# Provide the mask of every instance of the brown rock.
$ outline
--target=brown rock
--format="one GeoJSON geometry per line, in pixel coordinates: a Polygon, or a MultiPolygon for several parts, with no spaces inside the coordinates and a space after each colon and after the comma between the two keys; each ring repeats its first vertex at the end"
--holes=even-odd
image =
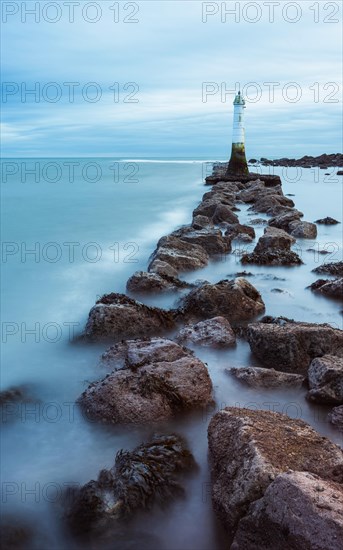
{"type": "Polygon", "coordinates": [[[200,215],[193,216],[192,227],[197,230],[213,226],[213,222],[212,221],[209,217],[200,215]]]}
{"type": "Polygon", "coordinates": [[[333,280],[328,280],[320,279],[315,282],[311,284],[309,288],[313,291],[326,295],[326,296],[343,300],[343,277],[333,280]]]}
{"type": "Polygon", "coordinates": [[[218,224],[223,222],[227,222],[231,224],[235,224],[239,223],[239,220],[237,216],[232,210],[229,206],[224,205],[220,204],[222,205],[218,205],[215,211],[212,219],[215,224],[218,224]]]}
{"type": "Polygon", "coordinates": [[[208,429],[208,434],[212,479],[212,498],[215,511],[232,536],[240,519],[245,516],[251,503],[262,497],[268,487],[278,474],[286,472],[290,469],[314,473],[326,479],[341,483],[343,479],[343,454],[340,448],[319,434],[303,421],[292,419],[279,413],[231,407],[227,407],[213,416],[208,429]]]}
{"type": "Polygon", "coordinates": [[[165,262],[178,271],[187,271],[203,267],[208,264],[209,257],[204,248],[196,244],[193,244],[171,235],[160,238],[156,249],[152,256],[148,269],[149,272],[154,268],[156,259],[157,260],[165,262]]]}
{"type": "Polygon", "coordinates": [[[328,416],[329,421],[341,431],[343,432],[343,405],[336,407],[334,407],[328,416]]]}
{"type": "Polygon", "coordinates": [[[206,406],[212,399],[212,385],[206,366],[188,350],[181,347],[178,351],[181,357],[175,359],[177,344],[173,343],[162,347],[160,340],[153,340],[140,342],[142,348],[137,350],[137,343],[127,343],[128,347],[125,360],[125,367],[108,375],[102,380],[91,384],[78,400],[89,418],[105,422],[129,424],[140,424],[148,422],[157,422],[172,416],[177,412],[202,406],[206,406]],[[172,344],[173,353],[170,357],[168,348],[172,344]],[[133,346],[133,353],[129,354],[133,346]]]}
{"type": "Polygon", "coordinates": [[[280,229],[272,227],[267,227],[264,232],[264,235],[261,236],[254,250],[256,254],[275,249],[281,250],[285,250],[289,251],[292,245],[296,242],[294,238],[284,231],[280,229]]]}
{"type": "Polygon", "coordinates": [[[273,369],[267,369],[255,367],[247,367],[237,368],[233,367],[226,371],[241,382],[249,386],[256,388],[262,387],[265,388],[299,388],[303,386],[305,382],[305,377],[300,375],[280,372],[273,369]]]}
{"type": "Polygon", "coordinates": [[[244,254],[241,259],[241,264],[272,265],[288,265],[286,266],[300,265],[303,263],[301,259],[298,254],[292,251],[283,250],[277,249],[269,250],[264,252],[258,253],[253,252],[249,254],[244,254]]]}
{"type": "Polygon", "coordinates": [[[343,405],[343,358],[326,354],[325,356],[316,358],[311,362],[308,372],[309,389],[308,398],[311,400],[319,403],[337,405],[343,405]]]}
{"type": "Polygon", "coordinates": [[[133,274],[127,281],[126,288],[128,292],[137,293],[143,293],[155,291],[155,292],[164,291],[173,291],[182,288],[186,288],[191,286],[175,277],[162,276],[156,273],[139,271],[133,274]]]}
{"type": "Polygon", "coordinates": [[[202,246],[210,256],[229,253],[231,250],[231,239],[222,235],[222,233],[219,229],[213,228],[204,228],[200,230],[196,230],[190,226],[185,226],[173,232],[172,235],[186,242],[193,244],[202,246]]]}
{"type": "Polygon", "coordinates": [[[190,342],[205,346],[224,347],[231,346],[236,343],[236,336],[228,320],[220,316],[208,320],[202,321],[196,324],[191,325],[187,325],[182,329],[181,329],[176,337],[177,341],[182,342],[190,342]]]}
{"type": "Polygon", "coordinates": [[[290,223],[294,222],[295,221],[299,221],[303,214],[299,211],[295,209],[293,209],[287,213],[281,214],[273,218],[269,221],[269,225],[272,227],[276,227],[277,228],[282,229],[288,232],[290,223]]]}
{"type": "Polygon", "coordinates": [[[171,329],[174,325],[174,312],[147,306],[122,294],[113,293],[104,296],[96,302],[96,305],[91,309],[85,330],[85,338],[92,340],[105,341],[111,339],[117,341],[122,339],[146,336],[153,334],[160,334],[167,329],[171,329]]]}
{"type": "Polygon", "coordinates": [[[300,221],[294,221],[290,223],[288,229],[291,235],[297,238],[313,239],[317,237],[317,227],[315,224],[308,222],[298,220],[300,221]]]}
{"type": "Polygon", "coordinates": [[[326,480],[316,475],[305,472],[289,472],[277,476],[274,482],[270,484],[262,498],[252,504],[247,515],[239,523],[236,535],[230,550],[276,550],[306,550],[314,548],[318,550],[338,550],[342,549],[343,531],[343,488],[341,484],[326,480]]]}
{"type": "Polygon", "coordinates": [[[338,277],[343,277],[343,261],[339,261],[339,262],[326,263],[314,269],[313,268],[313,272],[321,274],[329,274],[338,277]]]}
{"type": "Polygon", "coordinates": [[[272,321],[249,324],[247,332],[247,338],[252,352],[262,362],[263,366],[281,371],[302,374],[306,375],[312,359],[328,354],[343,356],[343,331],[326,324],[317,324],[287,321],[279,318],[272,321]]]}
{"type": "Polygon", "coordinates": [[[260,294],[248,281],[242,278],[232,280],[223,280],[216,284],[205,283],[194,289],[183,299],[181,306],[181,311],[188,317],[199,319],[209,319],[218,316],[223,316],[230,321],[234,321],[248,319],[255,317],[265,310],[264,303],[260,294]]]}
{"type": "Polygon", "coordinates": [[[234,238],[241,234],[246,234],[250,236],[253,240],[256,237],[254,228],[248,225],[243,225],[239,223],[235,224],[229,224],[226,226],[226,230],[225,235],[232,237],[230,238],[234,238]]]}

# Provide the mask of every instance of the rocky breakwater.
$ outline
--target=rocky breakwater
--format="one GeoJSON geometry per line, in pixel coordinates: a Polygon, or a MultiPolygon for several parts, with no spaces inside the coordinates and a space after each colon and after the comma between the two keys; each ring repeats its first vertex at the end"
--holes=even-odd
{"type": "Polygon", "coordinates": [[[148,422],[157,422],[171,417],[179,412],[205,406],[212,401],[212,384],[206,366],[188,350],[169,340],[156,338],[145,340],[136,340],[121,342],[110,348],[104,355],[102,360],[112,371],[101,380],[93,383],[83,392],[78,401],[88,417],[92,419],[115,424],[140,424],[148,422]]]}
{"type": "Polygon", "coordinates": [[[298,159],[284,157],[279,159],[272,160],[265,158],[261,158],[260,161],[255,160],[255,162],[250,161],[250,163],[255,164],[258,162],[263,166],[271,166],[294,167],[301,167],[305,168],[318,167],[325,169],[331,167],[343,167],[343,154],[337,153],[335,154],[323,154],[319,156],[315,157],[306,155],[298,159]]]}
{"type": "Polygon", "coordinates": [[[338,508],[343,499],[343,454],[341,449],[300,420],[295,420],[278,413],[231,407],[227,407],[216,414],[209,423],[208,436],[212,481],[212,498],[215,511],[227,530],[232,550],[243,548],[250,550],[283,548],[302,549],[315,547],[327,550],[340,548],[343,532],[343,518],[338,508]],[[322,526],[319,538],[317,537],[318,525],[322,526]],[[294,513],[295,507],[300,513],[294,513]]]}
{"type": "Polygon", "coordinates": [[[291,250],[291,246],[296,242],[295,238],[290,235],[283,230],[273,227],[267,227],[264,232],[264,234],[259,240],[253,252],[249,254],[244,254],[241,259],[242,264],[291,265],[299,265],[303,263],[299,255],[291,250]]]}

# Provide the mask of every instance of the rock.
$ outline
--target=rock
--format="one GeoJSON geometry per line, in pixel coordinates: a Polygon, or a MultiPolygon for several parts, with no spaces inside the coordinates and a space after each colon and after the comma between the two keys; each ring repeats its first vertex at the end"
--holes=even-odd
{"type": "Polygon", "coordinates": [[[213,222],[212,221],[209,217],[200,215],[193,216],[192,227],[197,230],[213,226],[213,222]]]}
{"type": "Polygon", "coordinates": [[[343,300],[343,277],[334,280],[330,280],[320,279],[310,285],[309,288],[313,291],[319,292],[327,296],[343,300]]]}
{"type": "Polygon", "coordinates": [[[202,321],[196,324],[191,325],[187,325],[182,329],[181,329],[176,337],[178,342],[190,342],[205,346],[225,347],[234,345],[236,342],[236,337],[228,320],[220,316],[208,320],[202,321]]]}
{"type": "Polygon", "coordinates": [[[313,272],[321,274],[329,274],[338,277],[343,277],[343,261],[339,261],[341,262],[326,263],[312,270],[313,272]]]}
{"type": "Polygon", "coordinates": [[[275,249],[281,250],[285,250],[289,251],[292,245],[296,242],[295,239],[283,230],[273,227],[267,227],[264,232],[264,233],[260,238],[254,250],[254,252],[258,254],[275,249]]]}
{"type": "Polygon", "coordinates": [[[1,543],[1,550],[26,550],[29,548],[37,548],[37,546],[32,544],[39,542],[35,538],[35,534],[33,530],[32,525],[28,519],[23,519],[16,516],[3,515],[2,512],[0,537],[1,543]]]}
{"type": "Polygon", "coordinates": [[[312,239],[317,237],[317,228],[315,224],[309,222],[303,221],[294,221],[289,224],[289,230],[291,235],[297,238],[301,238],[312,239]]]}
{"type": "Polygon", "coordinates": [[[208,198],[202,201],[198,206],[193,212],[193,217],[199,216],[199,215],[207,217],[212,219],[218,206],[227,206],[228,210],[230,205],[226,205],[222,204],[220,195],[218,193],[217,195],[211,194],[211,198],[208,198]]]}
{"type": "Polygon", "coordinates": [[[264,182],[258,179],[258,180],[248,182],[243,190],[242,190],[237,194],[237,198],[245,203],[252,203],[256,202],[261,194],[265,192],[266,190],[264,182]]]}
{"type": "Polygon", "coordinates": [[[85,337],[90,340],[105,341],[109,339],[116,341],[123,339],[159,334],[163,331],[173,328],[174,324],[174,312],[147,306],[125,295],[116,293],[105,295],[95,303],[97,304],[90,311],[85,330],[85,337]]]}
{"type": "Polygon", "coordinates": [[[241,382],[255,388],[263,387],[264,388],[299,388],[303,386],[305,382],[305,377],[300,375],[285,373],[277,371],[273,369],[267,369],[255,367],[248,367],[238,368],[232,367],[227,372],[232,375],[241,382]]]}
{"type": "Polygon", "coordinates": [[[209,319],[219,316],[223,316],[231,322],[241,320],[249,319],[258,315],[265,310],[264,303],[260,294],[248,281],[242,278],[232,280],[223,280],[216,284],[205,283],[194,289],[187,295],[183,299],[180,309],[186,317],[198,319],[209,319]]]}
{"type": "Polygon", "coordinates": [[[152,256],[148,269],[149,272],[156,268],[154,268],[156,259],[157,260],[165,262],[172,266],[177,272],[182,271],[189,271],[203,267],[208,264],[209,256],[203,247],[196,244],[193,244],[171,235],[171,236],[162,237],[159,241],[156,249],[152,256]]]}
{"type": "Polygon", "coordinates": [[[268,221],[262,218],[256,218],[250,221],[251,226],[252,225],[267,225],[268,223],[268,221]]]}
{"type": "Polygon", "coordinates": [[[243,225],[239,223],[236,224],[228,224],[226,227],[225,235],[229,236],[233,238],[234,238],[241,234],[246,234],[250,236],[253,240],[256,237],[254,228],[248,225],[243,225]]]}
{"type": "Polygon", "coordinates": [[[289,230],[290,223],[294,222],[295,221],[300,221],[300,219],[303,215],[301,212],[295,209],[292,209],[292,210],[283,214],[281,214],[269,220],[269,226],[278,228],[288,232],[289,230]]]}
{"type": "Polygon", "coordinates": [[[255,252],[248,254],[244,254],[241,259],[241,263],[244,264],[269,265],[285,265],[290,266],[303,264],[302,260],[295,252],[291,251],[275,249],[260,253],[255,253],[255,252]]]}
{"type": "Polygon", "coordinates": [[[177,412],[207,405],[212,399],[212,386],[206,366],[188,350],[179,346],[175,343],[167,341],[165,346],[161,345],[161,339],[153,339],[146,341],[127,342],[128,347],[124,358],[125,366],[109,374],[102,380],[92,383],[80,397],[78,401],[87,414],[88,418],[105,422],[128,424],[141,424],[149,422],[157,422],[171,417],[177,412]],[[172,345],[173,354],[169,353],[172,345]]]}
{"type": "Polygon", "coordinates": [[[248,234],[244,233],[239,233],[239,234],[235,236],[234,240],[240,242],[246,243],[250,243],[253,242],[254,239],[248,234]]]}
{"type": "Polygon", "coordinates": [[[343,482],[343,454],[340,448],[318,433],[302,420],[292,419],[285,415],[273,412],[231,407],[227,407],[214,415],[209,425],[208,434],[212,481],[212,498],[214,510],[232,536],[240,519],[245,516],[251,503],[262,497],[268,487],[278,474],[293,470],[310,472],[339,483],[343,482]]]}
{"type": "Polygon", "coordinates": [[[305,472],[288,472],[277,476],[274,482],[270,484],[262,498],[252,504],[247,514],[240,522],[232,545],[231,550],[243,549],[248,550],[302,550],[316,548],[316,550],[341,550],[343,537],[343,519],[342,515],[343,499],[343,489],[341,484],[326,480],[316,475],[305,472]]]}
{"type": "Polygon", "coordinates": [[[327,218],[320,219],[315,222],[316,224],[331,225],[335,225],[340,223],[340,222],[330,217],[325,217],[327,218]]]}
{"type": "Polygon", "coordinates": [[[177,279],[178,275],[178,271],[176,269],[166,262],[158,259],[154,259],[156,260],[151,261],[149,265],[149,272],[159,274],[162,278],[167,277],[172,277],[176,279],[177,279]]]}
{"type": "Polygon", "coordinates": [[[309,252],[313,252],[314,254],[318,254],[325,255],[330,254],[330,252],[326,250],[322,250],[314,248],[310,248],[305,251],[309,252]]]}
{"type": "Polygon", "coordinates": [[[343,405],[343,359],[339,357],[330,355],[324,355],[326,356],[316,358],[312,361],[308,371],[308,377],[309,387],[308,398],[311,400],[319,403],[335,405],[343,405]]]}
{"type": "Polygon", "coordinates": [[[22,416],[25,409],[24,405],[30,403],[38,403],[41,401],[35,397],[30,386],[23,385],[21,386],[14,386],[0,392],[0,422],[4,424],[18,420],[22,420],[22,416]]]}
{"type": "Polygon", "coordinates": [[[253,205],[251,208],[252,212],[267,213],[272,208],[276,207],[280,207],[285,208],[283,207],[294,208],[294,202],[290,199],[282,195],[272,194],[263,194],[253,205]]]}
{"type": "Polygon", "coordinates": [[[139,293],[143,293],[155,291],[155,292],[162,291],[171,291],[183,288],[187,288],[191,285],[182,281],[175,277],[162,276],[156,273],[139,271],[133,274],[127,281],[126,288],[128,292],[139,293]]]}
{"type": "Polygon", "coordinates": [[[149,363],[153,363],[165,361],[167,357],[169,361],[172,362],[185,357],[185,349],[173,341],[163,338],[152,338],[145,340],[138,339],[136,340],[126,340],[115,344],[106,350],[102,355],[100,365],[113,370],[117,370],[131,367],[134,371],[138,366],[149,363]]]}
{"type": "Polygon", "coordinates": [[[338,170],[337,175],[343,176],[343,171],[339,171],[338,170]]]}
{"type": "Polygon", "coordinates": [[[193,227],[187,226],[173,232],[172,235],[184,241],[192,244],[199,245],[211,256],[221,254],[225,254],[231,252],[231,239],[222,235],[222,233],[219,229],[213,228],[204,228],[200,230],[195,230],[193,227]]]}
{"type": "Polygon", "coordinates": [[[69,528],[74,535],[80,535],[97,534],[101,536],[103,532],[114,526],[123,524],[138,511],[149,510],[154,504],[163,505],[174,497],[182,495],[184,491],[179,479],[181,473],[195,468],[195,461],[183,440],[175,434],[167,436],[155,435],[152,440],[137,447],[132,451],[120,451],[116,454],[114,466],[109,470],[101,470],[96,481],[92,480],[80,488],[69,488],[65,509],[64,518],[69,528]]]}
{"type": "Polygon", "coordinates": [[[307,155],[299,159],[291,159],[287,158],[277,159],[272,161],[267,159],[261,159],[261,164],[266,166],[270,165],[277,166],[295,167],[297,166],[307,168],[316,167],[316,166],[327,169],[329,167],[342,166],[343,160],[343,155],[339,153],[335,154],[324,154],[317,157],[309,156],[307,155]]]}
{"type": "Polygon", "coordinates": [[[343,405],[336,407],[334,407],[328,416],[329,421],[343,432],[343,405]]]}
{"type": "Polygon", "coordinates": [[[249,324],[247,331],[247,338],[252,352],[262,363],[264,367],[273,368],[279,371],[307,375],[307,371],[312,359],[328,354],[343,356],[343,331],[326,324],[319,324],[296,322],[281,319],[267,320],[264,322],[249,324]]]}
{"type": "Polygon", "coordinates": [[[212,219],[215,224],[218,224],[223,222],[227,222],[231,224],[235,224],[239,223],[239,220],[236,214],[232,211],[230,207],[225,205],[218,205],[215,211],[212,219]]]}

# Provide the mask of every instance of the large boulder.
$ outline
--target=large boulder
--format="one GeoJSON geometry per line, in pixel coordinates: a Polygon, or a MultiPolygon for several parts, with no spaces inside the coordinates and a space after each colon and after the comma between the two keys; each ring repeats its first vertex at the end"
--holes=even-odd
{"type": "Polygon", "coordinates": [[[312,361],[308,371],[308,377],[309,387],[308,398],[313,401],[324,404],[341,405],[343,404],[343,358],[326,354],[325,356],[316,358],[312,361]]]}
{"type": "Polygon", "coordinates": [[[302,420],[292,419],[282,414],[266,411],[228,407],[215,414],[209,425],[208,434],[212,481],[212,498],[215,511],[232,537],[240,519],[245,516],[251,503],[262,497],[267,488],[277,475],[286,472],[290,469],[314,473],[326,479],[341,483],[343,482],[343,454],[340,448],[318,433],[302,420]]]}
{"type": "Polygon", "coordinates": [[[303,386],[305,382],[305,377],[300,375],[280,372],[273,369],[268,369],[256,367],[240,367],[242,368],[231,367],[227,372],[232,375],[241,382],[253,388],[278,388],[282,389],[287,388],[299,388],[303,386]]]}
{"type": "Polygon", "coordinates": [[[320,274],[327,274],[332,275],[338,277],[343,277],[343,261],[339,261],[339,262],[326,263],[312,270],[314,272],[320,274]]]}
{"type": "Polygon", "coordinates": [[[216,284],[204,283],[194,289],[182,299],[180,311],[187,317],[198,319],[208,319],[219,316],[223,316],[230,321],[236,321],[250,319],[264,312],[265,306],[260,294],[253,285],[243,278],[238,278],[234,280],[223,280],[216,284]]]}
{"type": "Polygon", "coordinates": [[[179,436],[173,434],[168,436],[156,435],[148,442],[138,446],[132,451],[120,451],[116,454],[114,466],[110,470],[105,469],[100,471],[97,480],[93,480],[79,488],[70,488],[65,499],[64,519],[67,525],[74,535],[86,537],[96,535],[101,537],[107,532],[112,533],[112,542],[106,548],[113,547],[113,538],[117,540],[117,533],[113,532],[113,528],[122,529],[124,524],[137,512],[150,509],[154,504],[163,505],[169,500],[184,493],[180,478],[180,474],[195,468],[196,464],[192,455],[185,443],[179,436]]]}
{"type": "Polygon", "coordinates": [[[179,331],[175,339],[179,342],[190,342],[204,346],[225,347],[234,345],[236,342],[236,336],[228,320],[220,316],[194,324],[187,325],[179,331]]]}
{"type": "Polygon", "coordinates": [[[263,213],[267,213],[275,208],[279,208],[279,211],[282,212],[283,208],[294,208],[294,202],[290,199],[284,196],[276,194],[262,194],[250,209],[254,212],[263,213]]]}
{"type": "Polygon", "coordinates": [[[157,247],[151,258],[148,271],[155,271],[154,267],[156,260],[165,262],[173,267],[177,272],[182,271],[188,271],[206,266],[209,260],[209,256],[205,249],[197,244],[193,244],[174,236],[170,235],[161,238],[158,242],[157,247]]]}
{"type": "Polygon", "coordinates": [[[168,262],[157,259],[154,260],[149,263],[148,271],[151,273],[155,273],[163,278],[167,277],[171,277],[177,279],[178,277],[178,271],[168,263],[168,262]]]}
{"type": "Polygon", "coordinates": [[[334,280],[320,279],[315,282],[311,284],[309,288],[313,291],[318,292],[326,296],[343,300],[343,276],[334,280]]]}
{"type": "Polygon", "coordinates": [[[84,335],[87,339],[92,340],[105,341],[111,339],[115,341],[127,338],[136,338],[160,333],[174,327],[174,313],[154,307],[150,307],[122,294],[113,293],[104,296],[98,300],[90,312],[86,326],[84,335]]]}
{"type": "Polygon", "coordinates": [[[205,249],[210,256],[229,253],[231,250],[231,240],[228,236],[223,236],[221,230],[214,228],[205,228],[197,230],[190,226],[185,226],[173,232],[172,235],[186,242],[198,245],[205,249]]]}
{"type": "Polygon", "coordinates": [[[248,513],[240,522],[232,545],[231,550],[295,550],[341,550],[343,537],[343,485],[322,478],[316,475],[305,472],[287,472],[276,477],[275,481],[269,485],[263,497],[251,505],[248,513]]]}
{"type": "Polygon", "coordinates": [[[280,371],[302,374],[306,375],[312,359],[328,354],[343,356],[343,331],[333,328],[329,325],[288,321],[281,319],[268,319],[268,322],[249,324],[247,331],[247,338],[252,352],[262,363],[264,367],[271,368],[280,371]]]}
{"type": "Polygon", "coordinates": [[[295,239],[286,232],[284,230],[272,227],[267,227],[264,232],[264,233],[260,238],[254,250],[255,253],[259,253],[268,251],[276,249],[281,250],[285,250],[289,251],[292,245],[296,242],[295,239]]]}
{"type": "Polygon", "coordinates": [[[185,282],[178,279],[178,278],[166,275],[162,276],[157,273],[138,271],[133,274],[127,281],[126,288],[128,292],[137,293],[143,293],[155,291],[155,292],[164,291],[172,291],[191,286],[185,282]]]}
{"type": "Polygon", "coordinates": [[[241,261],[242,265],[251,264],[262,265],[291,266],[300,265],[304,263],[296,252],[290,250],[278,249],[270,249],[262,252],[253,252],[249,254],[243,254],[241,261]]]}
{"type": "Polygon", "coordinates": [[[215,224],[219,224],[225,222],[226,222],[230,224],[235,224],[239,223],[239,221],[238,217],[232,210],[229,206],[223,204],[219,204],[216,209],[214,213],[212,219],[215,224]]]}
{"type": "Polygon", "coordinates": [[[253,240],[256,237],[254,228],[248,225],[243,225],[239,223],[236,224],[229,224],[224,228],[226,229],[225,234],[231,238],[235,238],[240,235],[243,234],[249,235],[253,240]]]}
{"type": "Polygon", "coordinates": [[[313,239],[317,237],[317,226],[313,223],[308,222],[298,220],[300,221],[294,221],[289,224],[289,231],[291,235],[297,238],[309,239],[313,239]]]}
{"type": "Polygon", "coordinates": [[[209,227],[213,227],[213,223],[211,219],[209,217],[201,215],[194,215],[193,218],[192,223],[192,227],[197,230],[200,230],[209,227]]]}
{"type": "MultiPolygon", "coordinates": [[[[127,351],[118,349],[124,358],[124,364],[101,380],[93,383],[83,392],[78,401],[87,414],[89,418],[105,422],[128,424],[140,424],[160,421],[171,417],[179,411],[205,406],[212,401],[212,384],[206,366],[188,350],[179,346],[174,342],[154,338],[149,340],[127,342],[127,351]]],[[[115,351],[111,356],[114,362],[115,351]]],[[[118,358],[119,367],[122,359],[118,358]]]]}

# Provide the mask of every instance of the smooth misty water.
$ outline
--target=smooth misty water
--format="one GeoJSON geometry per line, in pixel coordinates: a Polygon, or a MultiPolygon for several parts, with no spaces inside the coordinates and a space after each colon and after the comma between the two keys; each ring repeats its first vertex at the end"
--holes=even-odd
{"type": "MultiPolygon", "coordinates": [[[[126,280],[135,270],[144,269],[158,239],[181,224],[189,223],[192,211],[208,188],[203,186],[203,179],[209,172],[209,166],[200,162],[140,162],[132,166],[109,159],[76,159],[75,177],[70,177],[66,165],[71,159],[50,159],[62,170],[62,177],[53,183],[56,167],[47,165],[49,159],[5,161],[17,164],[18,173],[2,182],[2,255],[3,267],[2,290],[2,389],[17,385],[26,385],[35,402],[5,410],[3,414],[1,455],[2,475],[2,504],[4,512],[28,514],[45,537],[36,548],[78,548],[65,534],[57,519],[56,505],[62,489],[70,483],[84,483],[98,475],[99,469],[113,465],[115,453],[121,448],[131,449],[152,434],[150,426],[129,429],[102,427],[83,418],[74,403],[89,381],[105,375],[96,363],[105,346],[71,344],[69,329],[81,333],[89,310],[99,295],[113,291],[124,292],[126,280]],[[25,168],[32,168],[36,161],[40,172],[37,178],[25,174],[25,168]],[[89,162],[96,163],[97,174],[91,166],[82,178],[81,171],[89,162]],[[36,246],[36,256],[27,253],[36,246]],[[16,412],[22,418],[13,420],[16,412]]],[[[225,548],[225,537],[212,512],[209,491],[206,430],[213,409],[181,417],[159,427],[165,431],[176,431],[185,435],[199,465],[199,471],[185,480],[186,498],[173,503],[165,510],[154,510],[137,518],[130,526],[126,538],[132,542],[130,549],[140,548],[146,534],[156,537],[146,543],[149,550],[212,550],[225,548]]],[[[342,225],[318,227],[319,233],[316,241],[298,241],[305,265],[291,268],[241,266],[236,253],[214,262],[202,270],[185,275],[186,280],[206,279],[215,282],[245,269],[255,275],[249,279],[262,293],[268,314],[285,316],[304,321],[329,323],[342,328],[341,304],[314,294],[305,288],[318,277],[310,271],[321,262],[342,260],[342,225]],[[306,251],[313,246],[331,252],[326,256],[306,251]],[[275,293],[272,289],[283,289],[286,293],[275,293]]],[[[216,409],[229,405],[271,409],[304,419],[338,443],[342,443],[340,435],[326,420],[327,409],[310,405],[305,399],[304,390],[274,391],[247,389],[224,373],[226,367],[256,364],[246,343],[239,340],[236,348],[226,352],[194,347],[198,356],[207,363],[215,390],[216,409]]],[[[292,193],[297,207],[309,222],[328,215],[342,221],[342,179],[332,170],[276,170],[283,177],[284,193],[292,193]]],[[[150,297],[146,302],[166,307],[175,305],[176,295],[150,297]]],[[[239,216],[242,224],[262,215],[251,214],[243,204],[239,216]]],[[[110,548],[121,549],[123,545],[114,543],[110,548]]],[[[257,228],[257,237],[263,232],[263,227],[257,228]]]]}

